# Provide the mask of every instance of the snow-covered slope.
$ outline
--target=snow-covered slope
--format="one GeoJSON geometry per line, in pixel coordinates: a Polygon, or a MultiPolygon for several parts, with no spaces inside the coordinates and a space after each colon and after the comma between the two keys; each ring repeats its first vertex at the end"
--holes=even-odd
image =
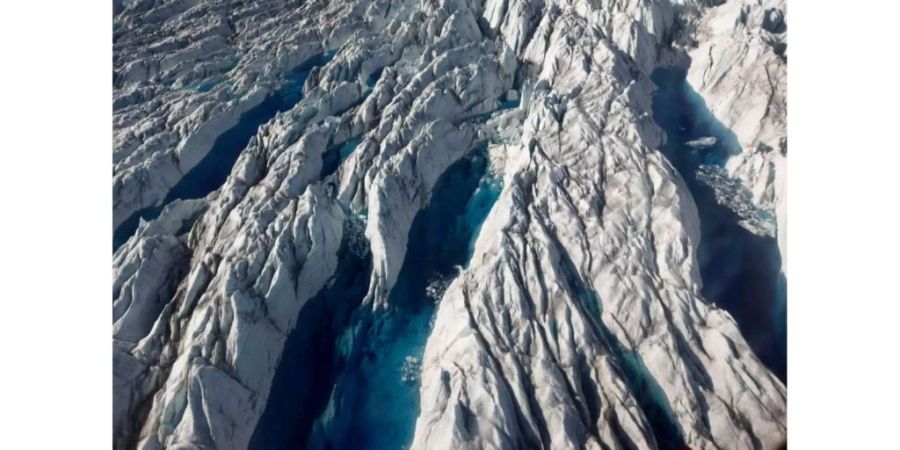
{"type": "MultiPolygon", "coordinates": [[[[666,136],[652,118],[653,70],[691,54],[689,80],[707,99],[725,98],[713,85],[696,84],[697,51],[685,40],[734,46],[743,27],[719,18],[733,8],[675,4],[668,0],[532,0],[230,1],[120,1],[114,23],[114,227],[132,224],[114,255],[114,440],[117,448],[438,448],[778,448],[786,439],[786,387],[751,351],[732,315],[702,297],[697,247],[702,237],[697,208],[680,174],[660,151],[666,136]]],[[[766,180],[782,172],[750,151],[727,165],[731,174],[747,183],[765,208],[784,199],[766,180]]],[[[768,96],[780,113],[754,132],[727,121],[748,149],[783,141],[784,95],[768,96]]],[[[762,100],[755,98],[710,109],[736,117],[762,100]]],[[[746,3],[750,23],[774,20],[764,5],[746,3]]],[[[729,66],[719,78],[740,78],[757,71],[750,61],[745,69],[729,66]]]]}

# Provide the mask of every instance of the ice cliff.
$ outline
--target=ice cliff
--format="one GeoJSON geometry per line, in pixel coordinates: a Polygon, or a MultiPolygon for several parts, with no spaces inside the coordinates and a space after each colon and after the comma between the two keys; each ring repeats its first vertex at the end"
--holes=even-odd
{"type": "Polygon", "coordinates": [[[116,448],[417,448],[776,449],[786,441],[786,386],[756,355],[730,312],[703,295],[699,254],[702,214],[683,178],[662,151],[667,133],[653,120],[654,70],[678,66],[715,117],[736,135],[741,148],[724,163],[725,176],[750,193],[752,208],[776,211],[779,244],[783,242],[784,202],[786,21],[783,3],[766,1],[550,0],[205,1],[121,0],[114,3],[114,227],[120,237],[113,254],[114,443],[116,448]]]}

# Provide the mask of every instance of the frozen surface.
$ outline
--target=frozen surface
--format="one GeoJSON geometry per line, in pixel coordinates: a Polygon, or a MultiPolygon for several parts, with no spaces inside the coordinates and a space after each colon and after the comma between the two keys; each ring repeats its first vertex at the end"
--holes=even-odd
{"type": "Polygon", "coordinates": [[[223,185],[241,152],[256,134],[260,126],[270,121],[277,113],[292,108],[303,96],[302,91],[304,84],[312,69],[326,63],[334,54],[323,54],[312,58],[288,72],[282,81],[279,89],[265,98],[260,104],[241,114],[234,126],[225,131],[216,138],[207,154],[176,183],[168,192],[161,205],[143,209],[135,213],[115,229],[114,236],[114,251],[136,231],[140,219],[151,220],[157,216],[164,206],[176,200],[203,198],[223,185]]]}
{"type": "Polygon", "coordinates": [[[653,73],[653,80],[659,89],[654,96],[654,119],[666,132],[668,139],[662,150],[683,178],[696,204],[702,233],[698,254],[704,297],[724,308],[734,317],[748,342],[759,357],[782,381],[786,383],[786,287],[773,226],[770,232],[766,221],[774,221],[774,217],[755,207],[745,186],[730,179],[723,166],[739,147],[733,134],[717,121],[706,108],[705,104],[689,86],[682,71],[670,69],[660,69],[653,73]],[[749,211],[740,209],[742,202],[749,211]],[[704,145],[695,145],[702,140],[704,145]]]}
{"type": "Polygon", "coordinates": [[[559,1],[505,0],[422,2],[413,0],[306,1],[118,1],[114,26],[113,275],[114,448],[405,448],[778,449],[787,435],[783,359],[784,215],[786,21],[783,2],[734,0],[715,7],[704,1],[559,1]],[[660,108],[659,71],[674,67],[681,72],[671,86],[691,88],[688,105],[660,108]]]}

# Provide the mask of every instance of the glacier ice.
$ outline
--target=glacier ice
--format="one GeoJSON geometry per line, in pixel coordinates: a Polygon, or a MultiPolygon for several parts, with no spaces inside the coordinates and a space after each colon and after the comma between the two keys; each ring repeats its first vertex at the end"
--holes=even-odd
{"type": "Polygon", "coordinates": [[[114,447],[119,448],[680,448],[779,448],[786,439],[786,387],[778,353],[784,340],[760,324],[781,323],[784,301],[786,19],[784,1],[616,0],[521,0],[231,1],[140,0],[115,3],[113,128],[114,278],[113,291],[114,447]],[[659,71],[675,69],[717,126],[680,140],[658,115],[659,71]],[[742,238],[739,253],[707,229],[711,222],[742,238]]]}
{"type": "Polygon", "coordinates": [[[657,86],[653,101],[654,120],[666,131],[667,139],[661,150],[679,173],[696,205],[702,238],[698,244],[697,257],[703,283],[701,291],[704,297],[713,300],[735,318],[744,336],[757,355],[782,381],[786,381],[786,317],[784,313],[785,285],[778,246],[775,236],[775,215],[755,203],[747,186],[727,173],[727,162],[739,154],[740,148],[733,134],[706,109],[706,105],[689,86],[682,71],[659,69],[651,76],[657,86]]]}

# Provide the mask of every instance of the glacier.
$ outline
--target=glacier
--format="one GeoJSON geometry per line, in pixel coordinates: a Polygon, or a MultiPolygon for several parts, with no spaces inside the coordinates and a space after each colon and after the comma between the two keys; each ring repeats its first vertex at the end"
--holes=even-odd
{"type": "Polygon", "coordinates": [[[115,448],[410,448],[777,449],[787,444],[786,344],[786,5],[780,0],[350,0],[290,2],[275,0],[115,0],[113,36],[113,439],[115,448]]]}

